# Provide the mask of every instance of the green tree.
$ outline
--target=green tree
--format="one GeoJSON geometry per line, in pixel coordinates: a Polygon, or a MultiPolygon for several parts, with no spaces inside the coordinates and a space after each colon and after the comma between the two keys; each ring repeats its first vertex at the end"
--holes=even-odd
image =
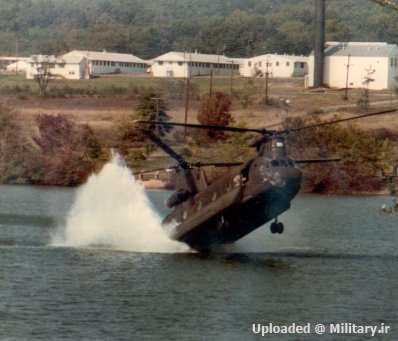
{"type": "Polygon", "coordinates": [[[58,61],[56,57],[52,55],[33,55],[31,57],[34,67],[34,78],[38,84],[40,96],[44,96],[46,94],[46,90],[52,76],[53,76],[52,71],[58,61]]]}

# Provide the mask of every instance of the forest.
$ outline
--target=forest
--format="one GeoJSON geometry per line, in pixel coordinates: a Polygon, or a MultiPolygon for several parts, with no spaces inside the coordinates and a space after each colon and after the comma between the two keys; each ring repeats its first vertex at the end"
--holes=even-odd
{"type": "MultiPolygon", "coordinates": [[[[75,49],[131,53],[145,59],[150,59],[172,50],[224,54],[233,57],[244,57],[268,53],[308,54],[312,50],[314,35],[314,0],[150,0],[0,0],[0,55],[13,55],[28,56],[34,54],[58,54],[75,49]]],[[[398,12],[384,7],[370,0],[327,0],[326,39],[330,41],[383,41],[398,44],[398,12]]]]}

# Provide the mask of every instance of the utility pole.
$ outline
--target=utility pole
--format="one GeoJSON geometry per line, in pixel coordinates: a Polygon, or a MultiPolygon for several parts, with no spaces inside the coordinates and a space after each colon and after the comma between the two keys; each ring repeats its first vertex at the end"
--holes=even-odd
{"type": "Polygon", "coordinates": [[[316,19],[315,36],[314,61],[314,87],[321,87],[323,84],[324,57],[325,39],[325,0],[315,0],[315,15],[316,19]]]}
{"type": "Polygon", "coordinates": [[[18,44],[18,40],[16,40],[16,62],[15,66],[16,64],[15,70],[15,74],[18,75],[18,46],[19,48],[18,44]]]}
{"type": "Polygon", "coordinates": [[[251,57],[250,56],[251,44],[252,46],[253,40],[251,39],[250,38],[247,42],[247,52],[246,50],[247,54],[247,58],[251,57]]]}
{"type": "Polygon", "coordinates": [[[214,71],[212,70],[211,69],[210,78],[210,82],[209,93],[209,97],[211,97],[212,93],[213,79],[213,75],[214,71]]]}
{"type": "MultiPolygon", "coordinates": [[[[187,74],[186,93],[185,110],[185,114],[184,123],[187,124],[188,111],[189,107],[189,98],[190,86],[191,68],[191,64],[192,56],[190,52],[190,58],[188,63],[187,64],[187,70],[188,76],[187,74]]],[[[184,130],[184,139],[186,139],[187,135],[187,128],[185,125],[184,130]]]]}
{"type": "Polygon", "coordinates": [[[150,99],[154,101],[155,101],[156,105],[156,116],[155,120],[157,121],[161,121],[160,120],[159,112],[160,114],[159,107],[159,101],[163,101],[163,98],[161,97],[151,97],[150,99]]]}
{"type": "Polygon", "coordinates": [[[349,76],[350,60],[350,54],[348,54],[347,68],[346,75],[346,80],[345,93],[343,98],[344,100],[348,100],[348,86],[349,76]]]}
{"type": "Polygon", "coordinates": [[[230,96],[232,102],[233,90],[233,81],[234,65],[234,61],[232,60],[231,68],[230,83],[230,96]]]}
{"type": "Polygon", "coordinates": [[[269,57],[268,55],[266,61],[265,78],[265,105],[269,105],[268,92],[268,88],[269,70],[269,57]]]}

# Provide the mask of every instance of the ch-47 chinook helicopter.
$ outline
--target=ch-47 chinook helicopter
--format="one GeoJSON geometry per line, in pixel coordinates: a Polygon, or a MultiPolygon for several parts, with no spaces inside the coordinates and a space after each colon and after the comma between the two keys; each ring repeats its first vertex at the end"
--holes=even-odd
{"type": "Polygon", "coordinates": [[[257,156],[243,163],[237,163],[191,164],[186,161],[159,138],[148,130],[142,129],[152,141],[177,161],[178,165],[174,166],[174,193],[164,202],[168,207],[173,209],[164,219],[162,224],[170,238],[188,244],[191,248],[201,251],[209,251],[220,245],[234,242],[248,234],[259,227],[272,220],[270,227],[271,232],[281,234],[284,229],[284,225],[278,221],[278,216],[290,208],[290,202],[297,194],[301,186],[303,175],[296,165],[302,163],[306,163],[338,161],[338,159],[328,159],[294,160],[288,156],[284,135],[329,124],[394,112],[395,108],[358,116],[310,125],[298,128],[283,130],[274,130],[215,126],[158,121],[139,121],[140,125],[155,125],[180,126],[191,128],[219,130],[233,132],[246,132],[257,133],[262,135],[251,144],[257,151],[257,156]],[[225,166],[235,166],[226,174],[209,184],[201,167],[206,165],[225,166]]]}

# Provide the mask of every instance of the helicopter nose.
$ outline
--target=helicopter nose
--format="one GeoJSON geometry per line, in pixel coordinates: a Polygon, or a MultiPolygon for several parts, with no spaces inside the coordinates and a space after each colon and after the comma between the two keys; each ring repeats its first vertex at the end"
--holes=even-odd
{"type": "Polygon", "coordinates": [[[291,186],[294,185],[300,185],[302,180],[302,173],[296,168],[283,168],[281,169],[275,169],[273,176],[274,185],[279,187],[283,187],[287,185],[291,186]]]}

